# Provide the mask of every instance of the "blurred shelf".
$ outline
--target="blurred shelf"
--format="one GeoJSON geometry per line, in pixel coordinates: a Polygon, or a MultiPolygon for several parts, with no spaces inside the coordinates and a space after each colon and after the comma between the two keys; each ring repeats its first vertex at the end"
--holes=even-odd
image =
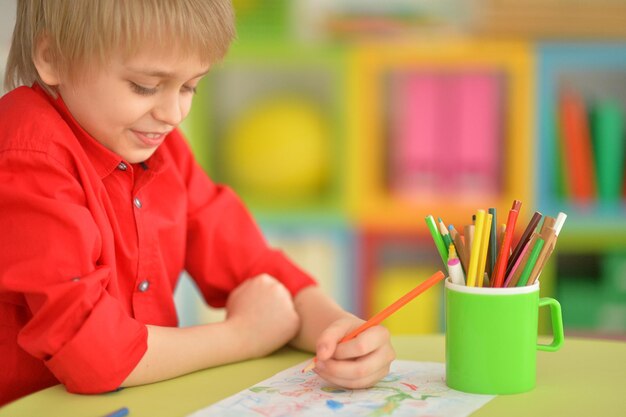
{"type": "Polygon", "coordinates": [[[626,3],[620,0],[598,0],[590,1],[568,0],[473,0],[472,31],[485,35],[496,36],[521,36],[539,39],[544,38],[561,39],[565,40],[574,38],[601,39],[619,38],[626,39],[626,3]]]}
{"type": "Polygon", "coordinates": [[[565,197],[559,177],[564,162],[560,162],[562,157],[558,149],[557,122],[558,94],[564,84],[569,88],[576,88],[585,100],[596,100],[609,97],[621,103],[622,110],[626,112],[626,44],[614,43],[588,43],[551,43],[541,44],[537,50],[537,67],[538,81],[536,87],[538,102],[537,111],[538,129],[537,133],[538,141],[536,160],[538,161],[539,174],[536,189],[538,209],[556,212],[562,211],[568,214],[567,229],[575,231],[578,236],[584,233],[609,235],[626,231],[626,201],[623,195],[617,202],[604,202],[596,197],[583,203],[575,203],[569,197],[565,197]]]}
{"type": "MultiPolygon", "coordinates": [[[[299,264],[307,265],[344,307],[366,318],[443,266],[423,220],[429,213],[460,229],[479,208],[496,207],[501,225],[514,199],[523,201],[516,233],[517,239],[535,210],[554,217],[561,211],[569,214],[556,248],[541,275],[541,295],[557,298],[563,303],[566,331],[604,333],[602,321],[615,323],[625,303],[601,290],[599,280],[626,274],[623,263],[626,250],[626,201],[608,204],[595,200],[582,205],[564,199],[559,187],[555,125],[556,94],[563,79],[579,87],[585,96],[614,94],[626,105],[626,42],[549,43],[471,38],[387,39],[379,41],[355,41],[339,45],[294,43],[279,36],[285,29],[284,22],[271,35],[254,37],[254,29],[246,29],[244,41],[235,44],[226,61],[216,66],[200,87],[189,122],[184,125],[199,161],[216,181],[230,184],[250,207],[272,243],[287,250],[299,264]],[[395,135],[404,127],[398,120],[411,122],[411,111],[401,108],[405,80],[433,75],[451,78],[468,74],[496,74],[502,102],[498,118],[496,188],[479,182],[460,193],[437,187],[398,190],[396,158],[405,157],[395,135]],[[592,256],[607,265],[620,264],[577,287],[558,259],[592,256]],[[326,132],[306,148],[294,147],[310,129],[286,125],[303,102],[324,120],[326,132]],[[237,124],[268,119],[268,124],[249,127],[237,154],[228,141],[242,139],[232,131],[237,124]],[[587,293],[596,297],[593,321],[584,310],[574,311],[587,293]],[[236,178],[238,166],[260,173],[258,177],[236,178]],[[291,129],[285,140],[276,141],[271,129],[291,129]],[[609,312],[601,313],[603,299],[610,301],[609,312]],[[318,161],[306,170],[297,171],[312,160],[318,161]],[[280,149],[291,149],[287,154],[272,153],[280,149]],[[278,101],[279,112],[268,111],[278,101]],[[265,108],[252,119],[249,113],[265,108]]],[[[433,290],[432,296],[389,325],[394,333],[440,331],[443,322],[442,291],[433,290]]],[[[450,116],[437,121],[439,130],[455,132],[457,120],[450,116]]],[[[540,333],[550,334],[549,314],[540,310],[540,333]]],[[[433,160],[435,164],[457,149],[436,143],[441,149],[433,160]]],[[[257,29],[285,12],[280,10],[258,21],[257,29]]],[[[272,5],[285,6],[280,0],[272,5]]]]}

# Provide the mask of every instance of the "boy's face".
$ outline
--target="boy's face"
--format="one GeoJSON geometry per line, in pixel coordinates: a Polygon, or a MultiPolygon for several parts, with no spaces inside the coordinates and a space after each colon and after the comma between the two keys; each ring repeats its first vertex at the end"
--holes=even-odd
{"type": "Polygon", "coordinates": [[[106,67],[95,70],[79,82],[61,82],[58,87],[59,92],[69,110],[80,125],[101,144],[131,163],[146,161],[164,140],[167,134],[179,125],[189,112],[195,88],[203,75],[208,71],[208,65],[192,58],[181,58],[174,54],[150,49],[142,51],[129,59],[116,58],[106,67]]]}

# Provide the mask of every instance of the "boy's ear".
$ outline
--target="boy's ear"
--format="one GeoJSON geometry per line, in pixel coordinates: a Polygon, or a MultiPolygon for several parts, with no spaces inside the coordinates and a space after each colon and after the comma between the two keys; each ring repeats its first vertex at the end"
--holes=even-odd
{"type": "Polygon", "coordinates": [[[53,62],[49,38],[45,35],[41,35],[37,41],[37,44],[35,48],[33,59],[34,64],[40,77],[43,82],[50,86],[56,86],[60,84],[58,72],[53,62]]]}

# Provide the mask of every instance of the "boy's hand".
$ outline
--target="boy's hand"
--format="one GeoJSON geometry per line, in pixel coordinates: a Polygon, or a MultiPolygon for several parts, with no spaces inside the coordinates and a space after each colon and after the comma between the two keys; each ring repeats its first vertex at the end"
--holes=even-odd
{"type": "Polygon", "coordinates": [[[353,339],[343,343],[338,342],[352,330],[361,325],[363,321],[356,318],[343,318],[332,323],[327,329],[323,331],[318,339],[316,348],[317,362],[314,371],[323,378],[330,382],[346,388],[354,389],[370,387],[388,374],[391,362],[395,359],[395,352],[390,342],[390,336],[388,330],[382,326],[375,326],[368,329],[353,339]]]}
{"type": "Polygon", "coordinates": [[[226,323],[231,323],[242,339],[243,348],[253,357],[265,356],[284,345],[295,336],[300,324],[290,293],[280,282],[268,275],[262,275],[257,277],[246,280],[231,293],[226,303],[227,315],[226,323]]]}

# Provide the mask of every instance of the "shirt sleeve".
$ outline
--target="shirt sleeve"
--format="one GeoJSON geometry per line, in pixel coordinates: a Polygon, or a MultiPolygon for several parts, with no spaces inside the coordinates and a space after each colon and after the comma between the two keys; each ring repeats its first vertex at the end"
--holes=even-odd
{"type": "Polygon", "coordinates": [[[43,361],[55,376],[72,393],[98,393],[116,389],[134,368],[147,349],[147,330],[144,325],[131,318],[118,299],[109,293],[109,284],[115,273],[108,258],[102,256],[101,233],[86,203],[85,192],[75,177],[61,164],[41,151],[8,151],[0,154],[0,231],[0,291],[22,297],[32,316],[18,333],[18,344],[24,351],[43,361]]]}
{"type": "MultiPolygon", "coordinates": [[[[187,150],[180,150],[189,155],[183,163],[184,174],[188,189],[188,227],[186,261],[186,269],[195,280],[206,301],[214,307],[224,306],[229,293],[244,280],[262,274],[268,274],[280,281],[294,297],[302,288],[317,284],[312,277],[296,265],[281,251],[269,247],[253,218],[243,203],[229,187],[213,183],[193,158],[185,143],[180,145],[187,150]]],[[[180,141],[184,142],[181,136],[180,141]]]]}

